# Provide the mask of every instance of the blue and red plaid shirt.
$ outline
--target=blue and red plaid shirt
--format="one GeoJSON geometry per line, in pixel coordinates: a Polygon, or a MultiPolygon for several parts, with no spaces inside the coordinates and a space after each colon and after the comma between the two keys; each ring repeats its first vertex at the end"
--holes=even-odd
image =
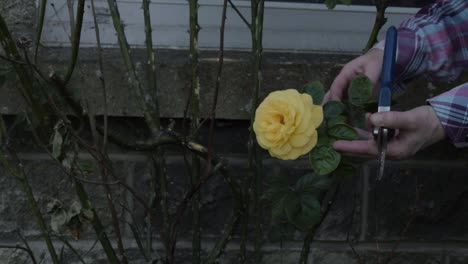
{"type": "MultiPolygon", "coordinates": [[[[456,0],[440,0],[435,3],[423,8],[413,17],[403,22],[398,29],[398,41],[397,56],[395,68],[397,81],[403,82],[418,76],[423,76],[430,80],[452,81],[459,77],[462,72],[468,69],[468,1],[456,0]]],[[[432,106],[444,128],[447,137],[458,147],[468,147],[468,82],[442,94],[428,100],[428,103],[432,106]]],[[[374,47],[383,49],[384,43],[383,40],[374,47]]]]}

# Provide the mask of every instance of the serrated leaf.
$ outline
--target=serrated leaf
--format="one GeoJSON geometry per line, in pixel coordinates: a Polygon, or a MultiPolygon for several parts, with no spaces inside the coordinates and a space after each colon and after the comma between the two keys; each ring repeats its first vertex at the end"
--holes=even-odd
{"type": "Polygon", "coordinates": [[[317,175],[326,175],[334,171],[338,166],[341,160],[341,154],[337,152],[330,146],[320,146],[315,148],[310,152],[309,157],[310,162],[312,168],[317,175]]]}
{"type": "Polygon", "coordinates": [[[304,87],[304,92],[310,95],[312,97],[314,105],[319,105],[322,103],[325,93],[324,88],[321,82],[319,81],[314,81],[307,83],[304,87]]]}
{"type": "Polygon", "coordinates": [[[316,224],[320,222],[322,216],[320,211],[321,207],[319,202],[316,197],[308,194],[304,194],[300,196],[300,205],[299,210],[295,216],[292,221],[295,226],[300,230],[305,232],[313,228],[316,224]]]}
{"type": "Polygon", "coordinates": [[[325,3],[328,9],[334,9],[337,3],[337,0],[325,0],[325,3]]]}
{"type": "Polygon", "coordinates": [[[359,138],[359,136],[356,130],[352,127],[346,124],[341,123],[331,126],[328,130],[328,134],[333,137],[338,139],[349,140],[355,140],[359,138]]]}
{"type": "Polygon", "coordinates": [[[327,190],[331,184],[331,180],[330,177],[324,176],[320,176],[309,173],[299,178],[295,186],[296,191],[303,193],[315,193],[319,191],[327,190]]]}
{"type": "Polygon", "coordinates": [[[290,193],[284,197],[284,202],[283,200],[284,206],[284,210],[286,217],[289,222],[294,224],[295,219],[300,211],[301,210],[300,197],[297,193],[293,192],[290,193]]]}
{"type": "Polygon", "coordinates": [[[63,137],[58,129],[56,130],[55,131],[54,136],[52,142],[52,153],[53,157],[57,159],[61,156],[63,141],[63,137]]]}
{"type": "Polygon", "coordinates": [[[359,75],[352,80],[348,89],[348,98],[350,103],[356,106],[362,107],[360,106],[362,106],[371,100],[372,94],[372,90],[373,86],[371,82],[367,76],[363,75],[359,75]]]}
{"type": "Polygon", "coordinates": [[[343,115],[340,115],[336,116],[328,120],[327,121],[327,126],[330,127],[338,123],[346,123],[347,117],[343,115]]]}
{"type": "Polygon", "coordinates": [[[323,108],[325,118],[328,120],[340,115],[345,111],[345,105],[342,103],[338,101],[330,101],[326,103],[323,108]]]}
{"type": "Polygon", "coordinates": [[[272,202],[280,199],[283,197],[290,191],[288,187],[280,186],[272,186],[263,194],[262,199],[267,200],[272,202]]]}
{"type": "Polygon", "coordinates": [[[352,0],[340,0],[340,2],[346,5],[351,5],[352,4],[352,0]]]}

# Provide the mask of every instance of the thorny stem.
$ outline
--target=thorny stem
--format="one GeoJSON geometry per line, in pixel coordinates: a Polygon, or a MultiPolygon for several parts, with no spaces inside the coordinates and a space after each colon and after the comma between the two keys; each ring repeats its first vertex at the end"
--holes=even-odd
{"type": "Polygon", "coordinates": [[[252,31],[252,27],[250,23],[249,23],[245,17],[236,6],[232,1],[233,0],[228,0],[228,1],[230,5],[238,15],[244,23],[249,29],[251,31],[252,31]]]}
{"type": "Polygon", "coordinates": [[[99,75],[98,77],[101,83],[103,95],[104,101],[103,99],[104,117],[104,123],[103,136],[102,151],[105,152],[107,151],[107,145],[108,123],[108,116],[107,95],[107,91],[106,84],[104,76],[104,71],[102,51],[100,36],[99,24],[97,21],[97,15],[95,9],[95,5],[94,0],[91,0],[92,13],[95,30],[97,45],[97,50],[99,69],[99,75]]]}
{"type": "Polygon", "coordinates": [[[73,30],[72,41],[72,45],[71,58],[70,58],[68,66],[67,71],[64,78],[64,83],[67,84],[71,78],[73,74],[74,69],[76,65],[80,45],[81,33],[83,22],[84,11],[85,5],[85,0],[78,0],[78,5],[76,18],[76,22],[73,30]]]}
{"type": "Polygon", "coordinates": [[[307,262],[310,250],[310,245],[314,238],[315,232],[321,225],[328,214],[331,206],[336,198],[336,194],[339,188],[340,184],[338,176],[333,176],[333,183],[331,187],[327,191],[324,195],[321,201],[321,213],[322,215],[319,222],[307,233],[303,243],[303,247],[301,253],[301,257],[299,263],[302,264],[306,264],[307,262]]]}
{"type": "MultiPolygon", "coordinates": [[[[117,238],[117,248],[118,248],[122,263],[128,263],[126,253],[123,244],[120,225],[118,216],[116,208],[114,204],[112,190],[109,184],[104,184],[103,186],[105,190],[107,203],[111,214],[111,218],[113,226],[114,231],[117,238]]],[[[100,171],[101,178],[104,183],[108,182],[109,171],[108,168],[112,165],[108,163],[106,165],[105,163],[110,160],[106,158],[105,153],[99,156],[100,159],[96,159],[95,162],[100,171]]],[[[93,139],[95,148],[98,149],[98,140],[97,136],[94,113],[92,111],[88,111],[89,115],[90,126],[92,130],[93,139]]]]}
{"type": "Polygon", "coordinates": [[[128,43],[119,11],[117,1],[115,0],[107,0],[109,8],[112,18],[114,27],[117,33],[118,40],[122,58],[128,74],[128,82],[132,87],[138,98],[140,98],[144,101],[141,105],[143,114],[145,118],[146,122],[153,134],[157,134],[158,130],[157,123],[157,116],[155,108],[154,97],[152,94],[145,90],[140,81],[137,74],[136,70],[135,65],[132,60],[130,53],[130,48],[128,43]]]}
{"type": "Polygon", "coordinates": [[[45,17],[46,8],[47,4],[47,0],[41,0],[40,6],[40,10],[38,24],[36,35],[35,49],[34,56],[34,63],[37,64],[37,61],[38,51],[41,44],[40,43],[42,35],[45,17]]]}
{"type": "MultiPolygon", "coordinates": [[[[191,69],[191,87],[192,91],[191,96],[191,136],[197,141],[199,137],[198,128],[200,124],[200,90],[199,67],[199,60],[198,37],[199,30],[198,19],[198,0],[189,0],[190,47],[191,69]]],[[[193,195],[192,204],[192,264],[200,264],[201,240],[200,211],[200,193],[198,192],[193,195]]],[[[193,188],[199,184],[200,180],[200,161],[197,155],[192,155],[192,162],[191,185],[193,188]]]]}
{"type": "MultiPolygon", "coordinates": [[[[152,189],[154,190],[153,197],[150,196],[150,210],[153,209],[152,203],[157,200],[156,197],[159,197],[163,216],[163,227],[161,231],[161,236],[163,239],[166,250],[168,249],[167,233],[169,223],[167,179],[167,174],[165,169],[164,150],[158,147],[152,155],[154,171],[152,174],[152,189]],[[159,196],[157,194],[160,192],[159,196]]],[[[151,18],[150,9],[150,0],[143,0],[143,7],[145,28],[146,40],[146,47],[149,59],[148,62],[149,69],[148,80],[149,87],[148,91],[153,94],[154,100],[154,112],[155,116],[154,121],[156,122],[155,126],[159,131],[161,129],[159,108],[158,94],[157,75],[156,54],[153,46],[151,18]]],[[[151,257],[152,247],[152,231],[153,215],[152,211],[148,211],[146,220],[147,224],[147,237],[146,245],[147,255],[151,257]]]]}
{"type": "MultiPolygon", "coordinates": [[[[33,97],[33,80],[29,74],[25,64],[13,63],[14,68],[17,75],[22,85],[21,85],[19,90],[22,96],[26,103],[31,109],[38,119],[42,121],[47,119],[46,112],[44,108],[36,102],[36,101],[33,97]]],[[[0,44],[3,48],[5,52],[7,58],[17,61],[21,61],[22,60],[15,43],[13,40],[8,28],[4,19],[0,13],[0,44]]]]}
{"type": "Polygon", "coordinates": [[[18,164],[18,168],[16,169],[11,165],[6,156],[4,152],[0,148],[0,160],[4,166],[9,172],[13,176],[20,182],[27,197],[29,205],[31,206],[32,212],[35,216],[35,217],[47,246],[49,253],[54,264],[59,264],[60,262],[52,241],[49,230],[47,228],[42,214],[35,198],[27,176],[23,171],[22,164],[18,164]]]}
{"type": "Polygon", "coordinates": [[[92,224],[95,232],[104,250],[108,260],[111,263],[119,263],[119,259],[118,259],[102,224],[95,210],[92,206],[87,194],[81,182],[73,178],[74,186],[75,184],[75,189],[81,204],[84,208],[89,210],[93,213],[92,224]]]}
{"type": "MultiPolygon", "coordinates": [[[[254,262],[261,263],[261,246],[263,241],[262,234],[262,213],[260,199],[262,188],[261,168],[262,164],[261,159],[258,153],[258,147],[255,139],[255,135],[253,129],[253,124],[255,117],[255,110],[258,104],[259,96],[263,81],[262,73],[263,47],[262,41],[263,37],[264,0],[251,0],[252,32],[251,30],[252,40],[253,74],[254,78],[254,88],[251,107],[251,119],[248,147],[248,159],[249,175],[244,193],[247,196],[253,193],[253,207],[255,223],[255,241],[254,246],[255,258],[254,262]]],[[[248,228],[248,214],[246,213],[242,227],[241,248],[241,261],[243,264],[246,260],[246,243],[248,228]]],[[[249,205],[246,202],[245,207],[249,205]]],[[[246,212],[250,211],[246,209],[246,212]]]]}
{"type": "Polygon", "coordinates": [[[387,20],[385,17],[385,11],[389,4],[389,0],[375,0],[375,4],[377,11],[374,24],[366,46],[363,51],[366,52],[377,42],[377,37],[379,32],[387,20]]]}

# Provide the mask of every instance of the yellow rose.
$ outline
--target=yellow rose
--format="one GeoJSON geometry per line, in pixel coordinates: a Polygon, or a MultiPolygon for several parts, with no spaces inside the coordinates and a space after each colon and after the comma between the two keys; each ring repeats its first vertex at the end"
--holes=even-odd
{"type": "Polygon", "coordinates": [[[253,127],[258,142],[261,147],[269,151],[270,155],[277,158],[285,160],[292,160],[311,151],[315,146],[317,142],[318,134],[316,130],[323,121],[323,111],[322,107],[314,104],[311,96],[307,94],[300,94],[296,89],[287,89],[289,90],[276,91],[269,94],[259,106],[256,111],[253,127]]]}

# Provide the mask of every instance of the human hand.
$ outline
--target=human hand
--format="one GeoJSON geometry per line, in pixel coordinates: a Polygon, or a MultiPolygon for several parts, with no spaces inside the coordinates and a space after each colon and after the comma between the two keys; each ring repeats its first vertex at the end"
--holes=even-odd
{"type": "MultiPolygon", "coordinates": [[[[409,157],[413,155],[418,151],[444,138],[445,134],[444,130],[436,114],[431,106],[420,106],[409,111],[403,112],[393,112],[377,113],[367,116],[370,124],[374,126],[393,128],[397,130],[396,135],[388,142],[387,149],[387,156],[392,159],[401,159],[409,157]]],[[[347,153],[370,155],[374,156],[378,154],[378,146],[371,133],[367,131],[359,130],[360,139],[352,141],[340,140],[336,141],[333,146],[336,150],[347,153]]]]}
{"type": "Polygon", "coordinates": [[[371,49],[365,54],[347,63],[336,77],[333,82],[329,90],[324,97],[323,104],[329,101],[340,101],[349,84],[353,78],[360,74],[366,75],[370,80],[374,86],[374,94],[377,94],[378,86],[378,82],[380,78],[382,68],[383,56],[383,50],[377,49],[371,49]]]}

